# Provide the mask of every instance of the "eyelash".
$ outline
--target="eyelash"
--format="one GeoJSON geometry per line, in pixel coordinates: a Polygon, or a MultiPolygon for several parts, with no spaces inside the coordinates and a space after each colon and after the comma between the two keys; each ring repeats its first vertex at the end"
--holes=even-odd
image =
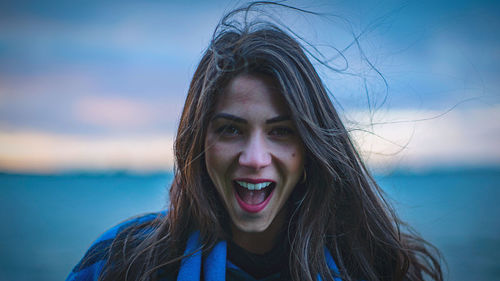
{"type": "Polygon", "coordinates": [[[276,127],[272,129],[270,133],[272,136],[283,137],[290,136],[294,134],[294,133],[293,129],[286,127],[276,127]]]}
{"type": "MultiPolygon", "coordinates": [[[[242,134],[242,130],[241,130],[236,126],[232,124],[226,124],[228,125],[223,125],[217,128],[215,132],[220,135],[228,137],[240,135],[242,134]]],[[[285,137],[294,135],[294,130],[288,127],[275,127],[270,130],[268,134],[271,136],[280,138],[281,137],[285,137]]]]}
{"type": "Polygon", "coordinates": [[[231,124],[227,124],[227,125],[220,126],[216,131],[217,134],[227,136],[233,136],[238,135],[242,132],[237,127],[231,124]]]}

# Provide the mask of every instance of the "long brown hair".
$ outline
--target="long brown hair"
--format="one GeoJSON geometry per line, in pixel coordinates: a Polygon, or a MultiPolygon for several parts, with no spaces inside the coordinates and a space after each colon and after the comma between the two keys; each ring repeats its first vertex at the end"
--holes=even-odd
{"type": "Polygon", "coordinates": [[[204,158],[204,143],[209,120],[218,97],[232,78],[241,73],[257,73],[272,77],[279,86],[306,149],[306,181],[297,186],[291,198],[293,207],[289,218],[288,231],[290,275],[295,280],[315,280],[318,272],[325,281],[334,279],[327,265],[323,250],[325,246],[330,250],[340,270],[342,280],[422,280],[427,276],[434,280],[443,280],[437,252],[432,254],[433,247],[415,234],[403,232],[404,225],[384,199],[381,190],[364,165],[335,109],[319,76],[298,41],[277,26],[266,22],[240,23],[234,20],[235,15],[247,12],[260,3],[254,3],[244,8],[233,11],[224,17],[218,27],[194,74],[188,93],[179,126],[175,143],[175,177],[170,190],[170,207],[167,215],[142,225],[135,225],[117,237],[111,246],[110,257],[100,280],[154,280],[159,268],[176,275],[188,235],[198,229],[202,240],[202,251],[209,251],[219,240],[230,239],[229,218],[208,175],[204,158]],[[146,225],[155,229],[148,235],[136,235],[146,225]]]}

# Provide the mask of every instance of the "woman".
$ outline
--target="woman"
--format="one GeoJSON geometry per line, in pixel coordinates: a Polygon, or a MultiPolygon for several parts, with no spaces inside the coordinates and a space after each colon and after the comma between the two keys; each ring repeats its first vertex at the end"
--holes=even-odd
{"type": "Polygon", "coordinates": [[[183,111],[175,144],[176,169],[175,178],[170,190],[170,206],[168,212],[153,214],[125,222],[103,235],[91,248],[69,276],[68,280],[366,280],[422,280],[426,275],[434,280],[443,280],[438,259],[429,252],[427,243],[418,236],[402,233],[399,219],[383,199],[380,190],[358,155],[317,73],[298,42],[275,25],[260,23],[239,25],[231,20],[237,13],[250,11],[251,5],[244,9],[233,11],[222,20],[209,47],[203,56],[193,77],[183,111]]]}

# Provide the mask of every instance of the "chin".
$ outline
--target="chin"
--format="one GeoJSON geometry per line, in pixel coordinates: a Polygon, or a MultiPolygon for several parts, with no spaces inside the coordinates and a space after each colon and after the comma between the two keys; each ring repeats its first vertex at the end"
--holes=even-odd
{"type": "Polygon", "coordinates": [[[263,222],[257,222],[241,223],[243,222],[235,223],[233,221],[233,223],[240,231],[250,233],[258,233],[263,232],[269,228],[270,224],[271,223],[263,222]]]}
{"type": "Polygon", "coordinates": [[[248,233],[257,233],[266,231],[270,226],[272,222],[272,220],[270,220],[264,217],[258,217],[250,218],[247,216],[243,215],[236,218],[236,219],[232,217],[231,220],[233,225],[240,231],[248,233]]]}

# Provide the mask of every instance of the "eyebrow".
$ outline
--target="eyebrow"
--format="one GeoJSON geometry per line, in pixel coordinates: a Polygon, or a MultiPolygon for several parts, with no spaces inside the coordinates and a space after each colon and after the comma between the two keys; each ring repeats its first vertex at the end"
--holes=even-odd
{"type": "MultiPolygon", "coordinates": [[[[248,121],[240,117],[238,117],[234,115],[226,113],[216,113],[212,119],[212,121],[213,121],[217,119],[225,119],[239,123],[244,123],[244,124],[248,123],[248,121]]],[[[291,120],[290,116],[286,115],[280,116],[282,115],[275,117],[274,117],[270,119],[266,120],[266,124],[278,123],[279,122],[287,121],[291,120]]]]}
{"type": "Polygon", "coordinates": [[[287,121],[291,120],[290,116],[286,115],[282,116],[279,116],[266,120],[266,124],[278,123],[279,122],[287,121]]]}
{"type": "Polygon", "coordinates": [[[248,123],[247,120],[244,119],[231,114],[223,113],[217,113],[212,119],[212,121],[214,121],[218,119],[225,119],[239,123],[248,123]]]}

